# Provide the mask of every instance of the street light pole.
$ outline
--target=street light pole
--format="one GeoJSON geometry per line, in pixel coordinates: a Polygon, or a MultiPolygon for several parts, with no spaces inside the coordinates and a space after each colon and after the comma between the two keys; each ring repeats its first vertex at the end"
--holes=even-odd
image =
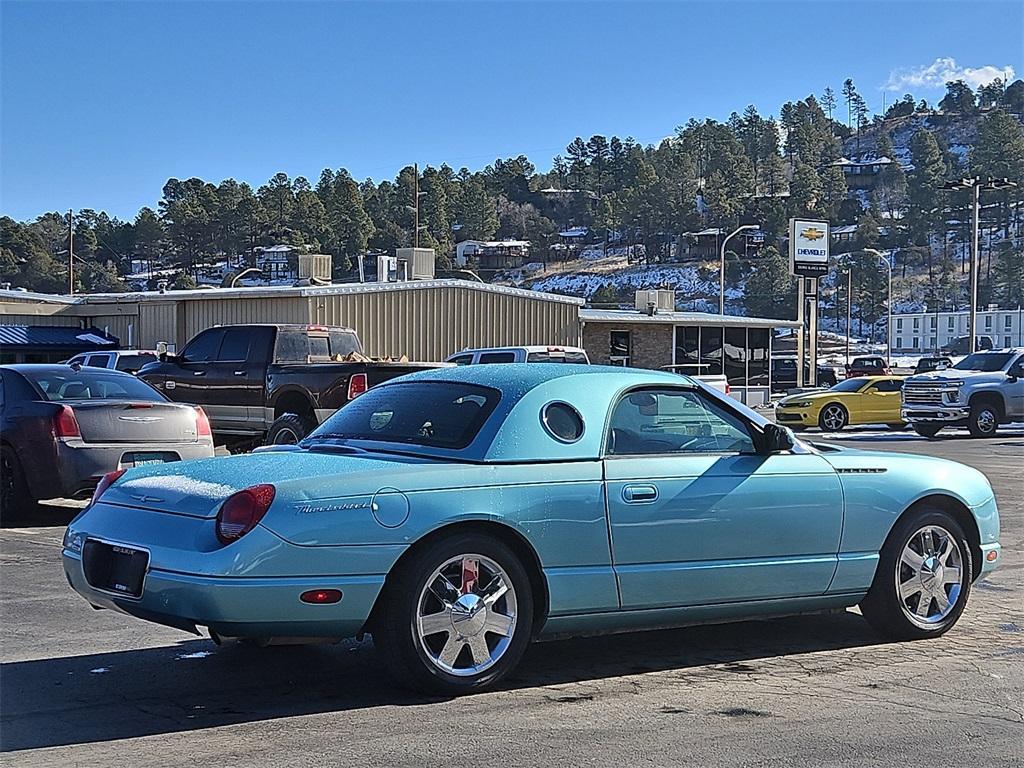
{"type": "Polygon", "coordinates": [[[886,267],[888,275],[887,288],[887,325],[886,329],[887,339],[887,351],[886,362],[891,368],[892,338],[892,265],[887,257],[877,250],[865,247],[862,251],[869,254],[875,255],[882,263],[886,267]]]}
{"type": "Polygon", "coordinates": [[[852,267],[848,264],[845,270],[848,279],[847,294],[848,299],[847,304],[846,333],[845,352],[846,366],[849,367],[850,363],[850,339],[852,319],[852,267]]]}
{"type": "Polygon", "coordinates": [[[725,259],[726,245],[731,238],[744,231],[749,230],[755,230],[760,228],[759,225],[741,225],[726,237],[722,242],[720,252],[720,291],[719,314],[724,316],[725,298],[725,259]]]}
{"type": "Polygon", "coordinates": [[[971,189],[972,193],[972,226],[971,249],[970,286],[969,341],[968,349],[970,353],[976,352],[977,336],[977,299],[979,278],[980,190],[1000,190],[1018,187],[1017,183],[1006,178],[981,180],[979,176],[946,182],[938,189],[953,191],[971,189]]]}

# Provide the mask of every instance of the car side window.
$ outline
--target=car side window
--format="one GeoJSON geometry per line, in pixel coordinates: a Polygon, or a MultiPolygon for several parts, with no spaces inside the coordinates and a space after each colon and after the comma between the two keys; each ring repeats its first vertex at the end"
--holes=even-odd
{"type": "Polygon", "coordinates": [[[607,439],[607,455],[642,455],[684,453],[755,453],[755,447],[746,422],[723,407],[693,390],[671,389],[647,389],[628,393],[619,399],[612,412],[607,439]]]}
{"type": "Polygon", "coordinates": [[[248,359],[251,334],[249,330],[242,328],[230,328],[226,331],[216,359],[222,362],[241,362],[248,359]]]}
{"type": "Polygon", "coordinates": [[[106,368],[110,367],[111,355],[107,354],[95,354],[89,356],[87,365],[91,367],[97,367],[106,368]]]}
{"type": "Polygon", "coordinates": [[[874,387],[878,392],[885,393],[901,392],[903,381],[901,380],[883,380],[875,383],[874,387]]]}
{"type": "Polygon", "coordinates": [[[462,366],[471,364],[472,360],[472,355],[460,355],[450,359],[449,362],[453,363],[457,366],[462,366]]]}
{"type": "Polygon", "coordinates": [[[224,333],[223,329],[218,328],[205,331],[191,341],[182,352],[180,356],[183,362],[190,363],[206,362],[216,359],[224,333]]]}

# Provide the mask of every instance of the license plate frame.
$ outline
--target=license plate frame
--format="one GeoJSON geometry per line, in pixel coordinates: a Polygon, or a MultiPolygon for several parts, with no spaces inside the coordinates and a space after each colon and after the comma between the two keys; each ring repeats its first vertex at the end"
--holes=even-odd
{"type": "Polygon", "coordinates": [[[155,451],[139,451],[137,452],[128,452],[123,455],[120,463],[123,468],[129,468],[157,464],[168,463],[170,460],[165,452],[155,451]]]}
{"type": "Polygon", "coordinates": [[[122,598],[136,600],[141,599],[145,588],[145,580],[149,570],[150,550],[134,545],[91,538],[87,538],[83,545],[82,552],[83,569],[86,581],[92,589],[122,598]]]}

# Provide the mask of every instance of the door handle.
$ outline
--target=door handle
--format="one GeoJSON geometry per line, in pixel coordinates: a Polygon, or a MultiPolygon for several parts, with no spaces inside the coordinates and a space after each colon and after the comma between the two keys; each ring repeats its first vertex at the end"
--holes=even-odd
{"type": "Polygon", "coordinates": [[[203,376],[205,375],[205,371],[194,371],[193,374],[195,376],[203,376]]]}
{"type": "Polygon", "coordinates": [[[657,500],[659,496],[658,488],[653,485],[626,485],[622,491],[622,497],[626,503],[651,503],[657,500]]]}
{"type": "Polygon", "coordinates": [[[232,373],[236,376],[244,376],[246,372],[243,370],[237,370],[232,373]]]}

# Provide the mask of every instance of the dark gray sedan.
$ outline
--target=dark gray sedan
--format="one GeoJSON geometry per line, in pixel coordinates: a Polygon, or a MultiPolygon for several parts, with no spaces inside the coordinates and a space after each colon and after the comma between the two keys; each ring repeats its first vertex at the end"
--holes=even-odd
{"type": "Polygon", "coordinates": [[[200,407],[170,402],[161,393],[129,373],[74,365],[0,365],[0,491],[0,510],[6,516],[29,510],[37,500],[89,495],[105,474],[140,465],[214,456],[214,445],[208,419],[200,407]]]}

